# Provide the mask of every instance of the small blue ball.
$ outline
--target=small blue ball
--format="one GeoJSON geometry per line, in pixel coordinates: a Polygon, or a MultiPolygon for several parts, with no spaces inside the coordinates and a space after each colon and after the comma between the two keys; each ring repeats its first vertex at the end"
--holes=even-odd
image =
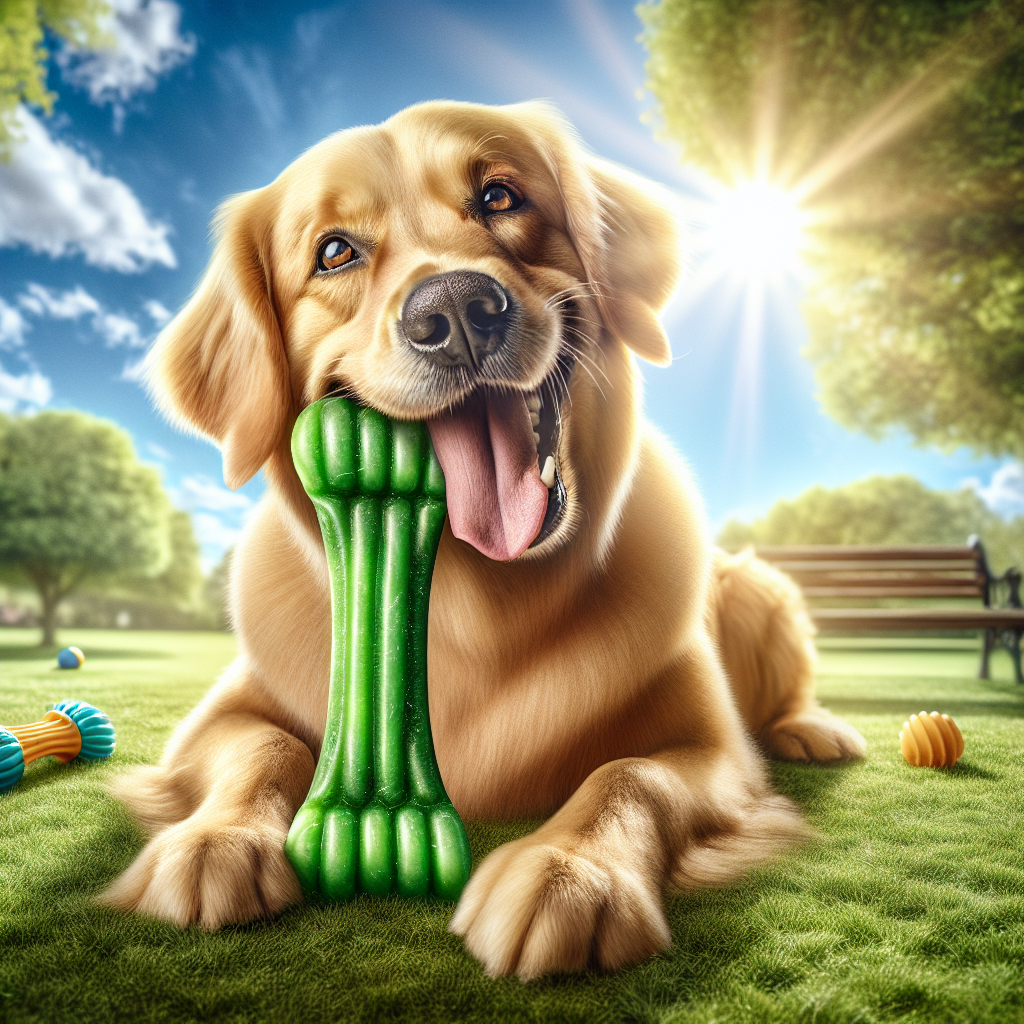
{"type": "Polygon", "coordinates": [[[61,669],[78,669],[84,661],[84,656],[80,649],[72,646],[64,649],[59,652],[57,657],[58,665],[61,669]]]}

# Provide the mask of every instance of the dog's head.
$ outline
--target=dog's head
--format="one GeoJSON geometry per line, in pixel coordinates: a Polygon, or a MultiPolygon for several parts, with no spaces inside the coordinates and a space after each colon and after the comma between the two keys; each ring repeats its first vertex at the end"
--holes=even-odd
{"type": "Polygon", "coordinates": [[[280,451],[298,410],[328,393],[343,393],[398,419],[426,419],[446,478],[452,531],[491,558],[506,559],[555,547],[570,535],[589,479],[622,477],[634,439],[632,374],[623,345],[656,364],[669,361],[669,345],[656,316],[678,281],[679,251],[674,218],[663,196],[640,179],[585,154],[560,116],[540,103],[497,108],[441,102],[411,107],[382,125],[339,132],[308,151],[267,187],[228,200],[218,216],[219,238],[208,272],[192,300],[163,332],[149,360],[149,379],[163,408],[221,445],[227,485],[237,488],[280,451]]]}

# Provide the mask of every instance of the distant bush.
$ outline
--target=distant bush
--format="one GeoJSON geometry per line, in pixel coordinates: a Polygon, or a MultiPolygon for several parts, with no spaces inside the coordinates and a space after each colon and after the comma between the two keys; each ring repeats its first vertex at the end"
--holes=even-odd
{"type": "Polygon", "coordinates": [[[717,536],[719,545],[733,551],[749,544],[776,545],[817,544],[964,544],[969,534],[976,534],[983,540],[992,570],[1001,573],[1008,565],[1024,569],[1024,515],[1008,521],[997,515],[971,490],[934,491],[909,475],[877,476],[836,488],[812,487],[793,500],[778,500],[765,516],[749,524],[731,519],[717,536]]]}

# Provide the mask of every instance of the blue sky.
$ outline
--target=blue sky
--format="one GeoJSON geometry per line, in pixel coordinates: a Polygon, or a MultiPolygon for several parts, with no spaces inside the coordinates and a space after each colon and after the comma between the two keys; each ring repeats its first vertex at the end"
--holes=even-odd
{"type": "MultiPolygon", "coordinates": [[[[159,467],[176,502],[192,511],[208,565],[232,542],[264,485],[258,478],[235,494],[223,488],[217,450],[168,426],[155,412],[132,372],[161,325],[189,297],[209,257],[208,225],[217,204],[230,194],[266,184],[302,151],[333,130],[382,120],[415,101],[443,98],[500,104],[541,97],[555,101],[594,151],[668,185],[684,199],[704,197],[707,190],[640,118],[652,101],[642,93],[644,53],[632,0],[523,0],[519,2],[349,2],[340,4],[115,0],[114,51],[96,54],[56,48],[49,83],[60,95],[52,116],[21,112],[24,141],[0,172],[0,409],[77,408],[114,420],[131,432],[141,457],[159,467]]],[[[715,526],[732,515],[752,516],[816,483],[832,486],[877,473],[911,472],[932,487],[955,488],[970,480],[1004,513],[1024,511],[1024,474],[1008,462],[918,449],[899,434],[879,443],[837,427],[817,406],[812,368],[799,354],[805,342],[797,281],[789,279],[767,295],[757,350],[741,345],[744,293],[734,280],[703,290],[685,284],[665,315],[675,359],[667,370],[644,366],[647,414],[693,466],[715,526]]]]}

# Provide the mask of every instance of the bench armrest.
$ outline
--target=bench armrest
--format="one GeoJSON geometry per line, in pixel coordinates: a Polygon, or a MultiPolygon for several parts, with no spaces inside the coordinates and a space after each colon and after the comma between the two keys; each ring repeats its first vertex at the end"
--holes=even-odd
{"type": "Polygon", "coordinates": [[[996,576],[990,570],[983,544],[977,535],[972,535],[968,540],[968,544],[975,552],[979,577],[984,580],[983,599],[985,607],[1008,608],[1022,608],[1021,585],[1022,575],[1019,569],[1012,567],[1007,569],[1002,575],[996,576]]]}

